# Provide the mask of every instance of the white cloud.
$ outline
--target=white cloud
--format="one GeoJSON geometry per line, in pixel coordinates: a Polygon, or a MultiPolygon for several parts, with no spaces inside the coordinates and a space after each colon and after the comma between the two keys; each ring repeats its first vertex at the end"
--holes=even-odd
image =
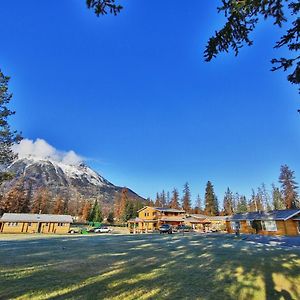
{"type": "Polygon", "coordinates": [[[66,164],[71,165],[78,165],[85,160],[84,158],[77,154],[72,150],[67,152],[58,150],[44,140],[42,139],[37,139],[35,141],[28,139],[24,139],[18,144],[13,146],[13,150],[18,154],[19,158],[23,158],[34,157],[40,159],[49,159],[66,164]]]}

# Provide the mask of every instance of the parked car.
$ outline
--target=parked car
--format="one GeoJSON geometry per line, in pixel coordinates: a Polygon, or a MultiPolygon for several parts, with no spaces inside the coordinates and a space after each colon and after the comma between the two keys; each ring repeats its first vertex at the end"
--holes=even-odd
{"type": "Polygon", "coordinates": [[[100,226],[102,227],[94,228],[94,232],[97,233],[107,233],[111,232],[111,229],[109,227],[105,226],[100,226]]]}
{"type": "Polygon", "coordinates": [[[176,227],[176,230],[180,232],[185,231],[183,232],[188,232],[192,230],[192,227],[184,225],[180,225],[176,227]]]}
{"type": "Polygon", "coordinates": [[[165,233],[171,234],[173,233],[172,228],[172,226],[168,224],[164,224],[160,226],[159,229],[160,234],[165,233]]]}

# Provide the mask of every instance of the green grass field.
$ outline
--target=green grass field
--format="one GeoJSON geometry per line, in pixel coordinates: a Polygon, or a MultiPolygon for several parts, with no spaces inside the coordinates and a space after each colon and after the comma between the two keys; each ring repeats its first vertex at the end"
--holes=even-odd
{"type": "Polygon", "coordinates": [[[300,250],[281,249],[261,244],[255,244],[227,235],[216,236],[184,235],[173,235],[112,235],[51,237],[47,236],[0,236],[0,299],[192,299],[273,299],[300,299],[300,250]]]}

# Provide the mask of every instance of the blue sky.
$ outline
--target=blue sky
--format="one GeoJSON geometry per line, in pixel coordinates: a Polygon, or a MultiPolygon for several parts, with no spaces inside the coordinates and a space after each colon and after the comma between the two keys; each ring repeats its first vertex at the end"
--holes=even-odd
{"type": "Polygon", "coordinates": [[[299,93],[286,80],[286,73],[270,73],[270,59],[286,53],[271,48],[282,31],[274,29],[271,22],[261,23],[253,36],[255,42],[253,47],[243,49],[239,57],[223,54],[211,63],[204,63],[203,52],[208,39],[224,20],[215,10],[219,1],[205,1],[191,0],[188,5],[183,6],[181,1],[168,0],[121,1],[126,9],[117,17],[109,16],[98,18],[85,8],[85,1],[54,0],[40,1],[7,1],[0,2],[1,45],[0,50],[0,66],[3,72],[12,77],[10,87],[14,94],[12,106],[17,112],[12,125],[23,132],[23,136],[29,139],[42,138],[58,149],[66,151],[73,150],[88,159],[88,163],[113,183],[131,188],[145,197],[155,197],[155,192],[176,187],[181,191],[184,183],[189,181],[194,199],[198,193],[203,197],[206,181],[211,179],[220,201],[228,185],[233,190],[249,195],[252,189],[264,182],[268,185],[277,181],[280,165],[286,163],[300,176],[299,159],[300,141],[299,127],[300,117],[296,111],[299,106],[299,93]]]}

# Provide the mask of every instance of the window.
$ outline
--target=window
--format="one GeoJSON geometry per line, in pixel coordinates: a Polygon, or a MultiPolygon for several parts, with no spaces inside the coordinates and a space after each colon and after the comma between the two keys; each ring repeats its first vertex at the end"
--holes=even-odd
{"type": "Polygon", "coordinates": [[[277,231],[277,229],[276,222],[274,221],[262,221],[262,229],[268,231],[277,231]]]}
{"type": "Polygon", "coordinates": [[[300,235],[300,221],[296,222],[298,223],[298,227],[296,228],[298,228],[298,232],[300,235]]]}
{"type": "Polygon", "coordinates": [[[231,222],[231,226],[232,230],[235,230],[240,228],[240,222],[231,222]]]}
{"type": "Polygon", "coordinates": [[[28,226],[32,226],[32,223],[30,222],[29,221],[28,226]]]}
{"type": "Polygon", "coordinates": [[[248,220],[246,222],[247,226],[252,227],[252,221],[248,220]]]}
{"type": "Polygon", "coordinates": [[[145,212],[144,214],[145,218],[147,215],[145,212]]]}

